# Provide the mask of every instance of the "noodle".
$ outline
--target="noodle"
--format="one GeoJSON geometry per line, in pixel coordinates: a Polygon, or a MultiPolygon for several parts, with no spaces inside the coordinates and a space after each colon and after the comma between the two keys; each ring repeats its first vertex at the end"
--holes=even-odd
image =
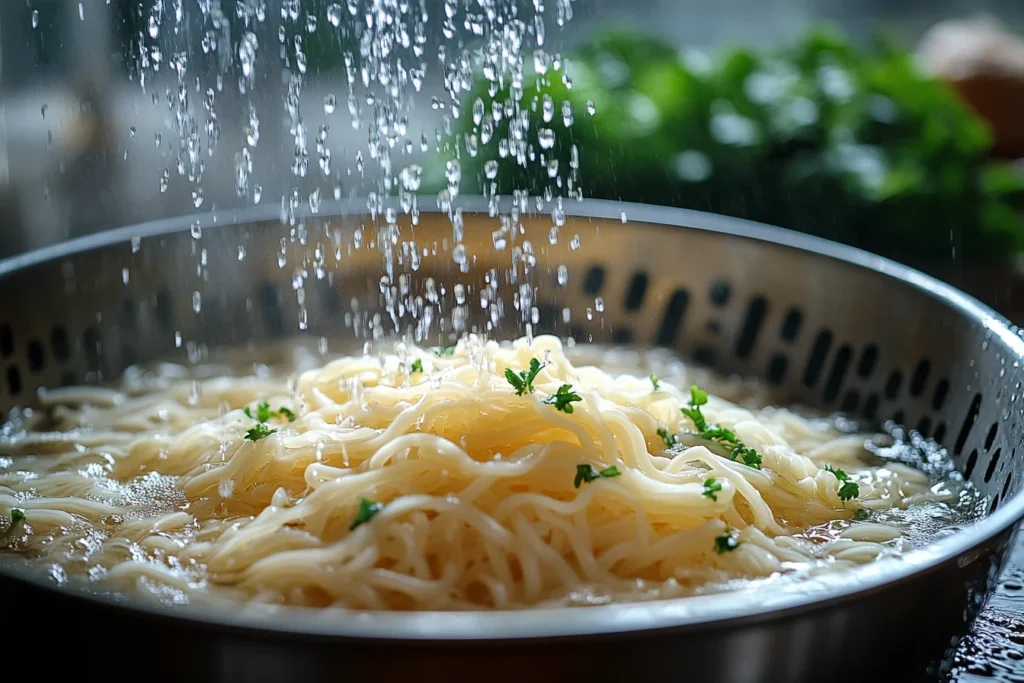
{"type": "Polygon", "coordinates": [[[25,520],[7,530],[7,549],[40,566],[52,562],[109,590],[147,594],[168,602],[231,600],[368,609],[511,609],[550,604],[587,604],[689,595],[744,580],[839,569],[901,553],[906,544],[900,529],[879,521],[852,521],[877,511],[956,500],[956,492],[908,466],[865,460],[864,439],[782,409],[752,410],[712,394],[702,405],[681,378],[614,376],[601,366],[573,366],[556,337],[504,344],[465,339],[451,353],[399,348],[396,355],[345,357],[299,375],[293,384],[278,379],[217,377],[204,380],[126,381],[120,389],[67,388],[42,394],[43,413],[24,412],[0,437],[0,509],[6,518],[21,510],[25,520]],[[525,386],[532,359],[541,363],[535,377],[525,386]]]}

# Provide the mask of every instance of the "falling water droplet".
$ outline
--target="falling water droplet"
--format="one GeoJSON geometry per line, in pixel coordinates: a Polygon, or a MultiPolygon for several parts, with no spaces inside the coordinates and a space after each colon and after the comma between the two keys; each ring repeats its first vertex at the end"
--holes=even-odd
{"type": "Polygon", "coordinates": [[[342,9],[340,5],[341,4],[333,3],[327,7],[326,14],[328,20],[334,27],[338,27],[341,23],[342,19],[342,9]]]}
{"type": "Polygon", "coordinates": [[[335,112],[336,106],[336,96],[333,94],[328,94],[324,99],[324,110],[325,114],[331,114],[335,112]]]}

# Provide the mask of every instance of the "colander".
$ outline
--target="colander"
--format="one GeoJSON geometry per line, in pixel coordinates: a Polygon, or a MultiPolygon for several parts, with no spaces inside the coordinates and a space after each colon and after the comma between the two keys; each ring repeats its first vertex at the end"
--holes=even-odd
{"type": "Polygon", "coordinates": [[[297,680],[569,680],[836,681],[881,674],[883,681],[941,675],[945,659],[993,587],[1024,509],[1021,445],[1024,343],[1003,318],[971,298],[925,275],[864,252],[779,229],[693,211],[596,201],[567,204],[564,225],[554,227],[550,213],[526,213],[502,226],[481,200],[464,201],[465,254],[453,249],[451,217],[423,210],[416,225],[403,224],[393,255],[394,277],[386,278],[378,242],[390,236],[355,203],[323,204],[319,214],[284,220],[275,206],[121,228],[0,263],[0,411],[32,404],[38,387],[112,381],[131,364],[157,360],[209,361],[232,349],[256,349],[296,338],[332,353],[358,348],[383,333],[403,332],[425,344],[445,343],[464,331],[483,330],[500,339],[547,331],[583,342],[669,347],[700,364],[765,381],[779,400],[843,413],[869,427],[892,419],[949,448],[959,470],[991,500],[988,517],[910,553],[899,563],[878,563],[790,588],[658,602],[538,611],[335,615],[285,608],[266,616],[100,598],[5,570],[0,571],[0,604],[7,605],[1,628],[16,634],[60,632],[59,655],[46,665],[80,672],[102,652],[104,675],[226,681],[297,680]]]}

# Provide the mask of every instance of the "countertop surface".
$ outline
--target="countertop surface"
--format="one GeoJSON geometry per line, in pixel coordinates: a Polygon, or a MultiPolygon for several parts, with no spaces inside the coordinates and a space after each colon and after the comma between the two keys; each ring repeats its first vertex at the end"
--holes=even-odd
{"type": "Polygon", "coordinates": [[[952,683],[1024,682],[1024,528],[1018,533],[1016,544],[1007,567],[1003,573],[997,591],[976,621],[969,634],[960,645],[955,655],[953,672],[948,680],[952,683]]]}

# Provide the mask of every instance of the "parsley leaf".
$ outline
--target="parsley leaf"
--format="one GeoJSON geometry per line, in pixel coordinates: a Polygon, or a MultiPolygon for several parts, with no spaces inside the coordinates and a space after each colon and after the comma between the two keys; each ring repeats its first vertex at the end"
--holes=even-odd
{"type": "Polygon", "coordinates": [[[534,392],[533,381],[539,373],[543,366],[536,358],[530,359],[529,370],[516,373],[510,368],[505,370],[505,378],[511,384],[515,391],[516,395],[521,396],[528,392],[530,393],[534,392]]]}
{"type": "Polygon", "coordinates": [[[278,430],[269,428],[265,423],[261,422],[247,430],[245,438],[254,442],[258,441],[276,432],[278,430]]]}
{"type": "Polygon", "coordinates": [[[702,483],[704,489],[702,495],[711,499],[712,500],[717,502],[717,493],[722,490],[722,485],[714,477],[710,477],[702,483]]]}
{"type": "Polygon", "coordinates": [[[360,502],[359,509],[355,517],[349,527],[350,531],[355,529],[365,523],[369,521],[384,507],[383,504],[362,497],[360,502]]]}
{"type": "Polygon", "coordinates": [[[286,407],[282,406],[277,411],[271,410],[268,402],[264,401],[258,404],[255,417],[253,415],[251,409],[247,407],[243,409],[243,413],[251,419],[256,419],[259,423],[264,423],[275,417],[282,417],[287,418],[291,423],[297,419],[297,415],[292,411],[286,407]]]}
{"type": "Polygon", "coordinates": [[[441,356],[452,356],[455,350],[455,346],[445,347],[441,347],[439,346],[432,349],[436,355],[441,356]]]}
{"type": "Polygon", "coordinates": [[[762,463],[762,457],[755,450],[745,446],[739,445],[734,448],[730,455],[730,459],[735,460],[739,459],[746,465],[755,469],[761,469],[762,463]]]}
{"type": "Polygon", "coordinates": [[[424,372],[423,367],[421,359],[415,359],[412,363],[410,367],[410,373],[419,372],[424,372]]]}
{"type": "Polygon", "coordinates": [[[651,373],[649,377],[653,387],[653,391],[659,391],[660,385],[659,379],[656,374],[651,373]]]}
{"type": "Polygon", "coordinates": [[[822,469],[833,474],[839,482],[845,481],[849,479],[848,475],[844,471],[840,469],[834,469],[830,464],[825,464],[822,469]]]}
{"type": "Polygon", "coordinates": [[[16,508],[12,508],[10,512],[10,524],[3,537],[4,538],[12,536],[25,519],[25,515],[23,510],[16,508]]]}
{"type": "Polygon", "coordinates": [[[676,444],[675,436],[671,434],[664,428],[659,428],[657,431],[658,436],[662,438],[668,448],[670,448],[676,444]]]}
{"type": "Polygon", "coordinates": [[[564,384],[559,387],[556,393],[543,400],[544,404],[551,404],[555,405],[556,409],[569,414],[573,413],[574,409],[571,403],[582,401],[582,397],[572,391],[572,385],[568,384],[564,384]]]}
{"type": "Polygon", "coordinates": [[[744,445],[732,430],[716,425],[709,425],[700,408],[707,403],[708,393],[695,385],[691,385],[691,397],[688,408],[681,408],[681,412],[692,421],[700,438],[715,442],[729,451],[731,460],[740,460],[746,465],[755,469],[761,469],[762,463],[762,457],[755,450],[744,445]]]}
{"type": "Polygon", "coordinates": [[[740,542],[735,537],[728,528],[724,534],[715,538],[715,542],[714,549],[717,554],[722,554],[733,551],[740,546],[740,542]]]}
{"type": "Polygon", "coordinates": [[[833,474],[841,484],[838,493],[839,499],[845,502],[859,496],[859,484],[850,480],[849,475],[840,469],[836,469],[831,466],[826,464],[823,469],[833,474]]]}
{"type": "Polygon", "coordinates": [[[699,407],[707,403],[707,392],[703,391],[696,385],[691,385],[691,399],[689,403],[689,408],[681,408],[681,412],[693,422],[697,432],[705,432],[708,428],[708,424],[699,407]]]}
{"type": "Polygon", "coordinates": [[[867,521],[870,517],[870,511],[865,508],[861,507],[856,510],[852,518],[857,521],[867,521]]]}
{"type": "Polygon", "coordinates": [[[275,412],[270,410],[269,402],[265,401],[258,404],[257,409],[256,419],[261,422],[268,422],[275,414],[275,412]]]}
{"type": "Polygon", "coordinates": [[[702,431],[700,435],[703,439],[718,441],[723,445],[729,447],[736,447],[741,444],[734,432],[726,428],[714,426],[702,431]]]}
{"type": "Polygon", "coordinates": [[[839,499],[845,502],[859,496],[859,486],[857,483],[850,481],[846,481],[840,488],[838,492],[839,499]]]}
{"type": "Polygon", "coordinates": [[[576,475],[574,479],[574,487],[579,488],[582,483],[589,483],[601,477],[609,478],[622,475],[616,466],[611,466],[598,471],[588,464],[576,465],[576,475]]]}

